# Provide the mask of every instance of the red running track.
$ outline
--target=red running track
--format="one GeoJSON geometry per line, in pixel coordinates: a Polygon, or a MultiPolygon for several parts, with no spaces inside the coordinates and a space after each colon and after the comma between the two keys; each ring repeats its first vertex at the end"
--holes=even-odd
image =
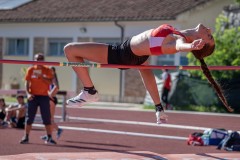
{"type": "MultiPolygon", "coordinates": [[[[23,130],[19,130],[10,128],[0,129],[0,139],[1,143],[0,154],[0,159],[36,159],[40,157],[47,159],[57,159],[64,158],[75,159],[79,158],[86,159],[107,158],[122,159],[126,158],[131,159],[158,159],[162,158],[169,159],[182,159],[186,158],[203,159],[226,158],[233,159],[240,158],[240,153],[230,152],[222,150],[217,150],[215,146],[188,146],[185,139],[189,134],[198,131],[204,128],[224,128],[230,130],[239,130],[239,122],[240,116],[212,115],[191,114],[168,112],[169,121],[167,126],[155,125],[155,118],[154,112],[145,111],[123,110],[115,110],[91,108],[79,108],[81,109],[68,108],[67,112],[69,116],[68,122],[57,122],[64,130],[62,137],[58,141],[56,146],[51,146],[45,145],[39,137],[45,134],[44,129],[40,126],[34,126],[30,136],[30,144],[18,144],[23,135],[23,130]],[[143,122],[140,124],[134,124],[138,122],[143,122]],[[130,122],[136,122],[131,125],[130,122]],[[129,133],[135,133],[129,136],[129,133]],[[189,127],[191,129],[183,129],[189,127]],[[158,136],[163,136],[162,138],[158,136]]],[[[61,109],[57,107],[56,122],[61,114],[61,109]]],[[[40,124],[40,118],[37,117],[36,124],[40,124]]],[[[53,137],[55,138],[55,131],[53,137]]]]}

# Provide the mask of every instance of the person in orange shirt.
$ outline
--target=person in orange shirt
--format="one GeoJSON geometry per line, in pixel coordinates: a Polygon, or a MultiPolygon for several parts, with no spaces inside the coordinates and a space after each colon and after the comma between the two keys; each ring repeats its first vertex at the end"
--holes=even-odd
{"type": "MultiPolygon", "coordinates": [[[[47,135],[48,137],[45,142],[47,144],[56,144],[56,143],[52,138],[51,120],[50,107],[50,102],[48,94],[49,89],[49,85],[52,83],[53,73],[51,69],[49,67],[41,65],[35,65],[33,66],[28,68],[27,72],[25,76],[26,84],[26,89],[28,101],[28,108],[26,120],[25,134],[21,141],[20,142],[21,144],[25,144],[29,142],[29,134],[32,127],[32,124],[34,121],[38,106],[40,107],[41,116],[46,129],[47,135]]],[[[44,61],[44,55],[41,53],[39,53],[35,55],[34,60],[37,61],[44,61]]]]}

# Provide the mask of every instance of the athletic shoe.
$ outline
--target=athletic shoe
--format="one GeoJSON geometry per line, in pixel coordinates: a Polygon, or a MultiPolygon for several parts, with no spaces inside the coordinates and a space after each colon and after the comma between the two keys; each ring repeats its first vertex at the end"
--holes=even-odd
{"type": "Polygon", "coordinates": [[[89,103],[98,101],[99,99],[98,93],[97,92],[93,95],[89,94],[88,91],[81,91],[81,93],[75,97],[72,98],[67,100],[66,103],[71,106],[80,107],[84,105],[89,103]]]}
{"type": "Polygon", "coordinates": [[[60,138],[63,131],[60,127],[59,130],[58,128],[56,135],[58,140],[60,138]]]}
{"type": "Polygon", "coordinates": [[[25,137],[23,137],[20,142],[20,144],[28,144],[29,143],[29,139],[25,137]]]}
{"type": "Polygon", "coordinates": [[[162,111],[159,112],[158,110],[156,113],[157,122],[158,124],[165,123],[167,122],[167,118],[168,116],[162,111]]]}
{"type": "Polygon", "coordinates": [[[2,121],[0,125],[2,129],[3,128],[7,128],[9,126],[8,122],[4,121],[2,121]]]}
{"type": "Polygon", "coordinates": [[[47,138],[49,139],[45,140],[45,144],[56,145],[57,143],[51,138],[47,138]]]}
{"type": "Polygon", "coordinates": [[[48,136],[46,135],[42,136],[39,138],[45,141],[48,139],[48,136]]]}

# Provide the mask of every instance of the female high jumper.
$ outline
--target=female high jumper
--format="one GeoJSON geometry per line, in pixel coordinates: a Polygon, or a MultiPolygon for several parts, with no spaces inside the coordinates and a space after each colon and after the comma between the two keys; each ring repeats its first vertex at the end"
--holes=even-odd
{"type": "MultiPolygon", "coordinates": [[[[225,98],[220,87],[213,78],[203,58],[212,54],[215,47],[215,42],[210,29],[206,27],[202,24],[198,24],[195,28],[180,30],[178,30],[168,24],[163,24],[156,28],[145,31],[128,39],[124,43],[117,45],[113,45],[101,43],[89,42],[74,42],[67,44],[64,48],[65,54],[69,62],[84,62],[84,60],[105,64],[134,65],[147,65],[149,64],[148,60],[150,55],[155,55],[159,56],[165,54],[174,54],[178,52],[192,52],[196,58],[200,61],[202,70],[208,80],[216,91],[219,97],[225,106],[230,111],[232,111],[225,98]]],[[[96,102],[99,98],[98,93],[89,75],[87,68],[81,67],[73,67],[74,71],[76,72],[77,76],[85,88],[77,96],[67,100],[67,104],[73,106],[82,106],[87,103],[96,102]]],[[[164,109],[161,103],[154,75],[150,69],[139,69],[142,79],[147,90],[150,94],[156,107],[156,111],[157,123],[162,123],[166,122],[167,118],[166,114],[164,113],[164,109]]]]}

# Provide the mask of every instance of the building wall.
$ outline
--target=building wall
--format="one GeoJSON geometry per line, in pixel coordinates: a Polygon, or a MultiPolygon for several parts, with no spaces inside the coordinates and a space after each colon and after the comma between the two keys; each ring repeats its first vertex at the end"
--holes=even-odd
{"type": "MultiPolygon", "coordinates": [[[[29,48],[29,56],[11,56],[3,55],[3,59],[24,60],[32,60],[33,55],[38,52],[47,53],[47,39],[49,38],[64,37],[71,38],[75,41],[91,41],[93,38],[98,37],[107,38],[118,37],[118,28],[111,23],[109,28],[108,24],[89,24],[87,33],[82,33],[80,30],[81,26],[77,23],[58,25],[60,24],[48,24],[44,23],[42,24],[3,24],[0,30],[0,34],[4,39],[9,38],[29,37],[30,43],[34,45],[29,48]],[[20,32],[12,32],[17,28],[20,32]],[[100,33],[99,31],[99,27],[103,29],[100,33]],[[105,34],[111,32],[109,35],[105,34]],[[65,26],[63,27],[57,27],[59,26],[65,26]],[[115,35],[112,34],[115,33],[115,35]]],[[[118,98],[119,90],[119,69],[96,69],[94,68],[89,70],[94,83],[99,92],[104,95],[111,95],[118,98]]],[[[0,84],[3,84],[2,88],[6,89],[10,89],[12,81],[16,82],[16,81],[20,84],[20,88],[24,89],[24,75],[23,70],[29,66],[27,65],[17,65],[3,64],[3,82],[0,84]]],[[[76,76],[71,67],[56,67],[57,72],[59,77],[61,90],[74,91],[79,91],[82,87],[81,83],[77,81],[76,76]]],[[[46,61],[51,61],[64,62],[68,60],[64,56],[60,57],[46,55],[46,61]]],[[[5,47],[1,51],[5,52],[5,47]]]]}
{"type": "Polygon", "coordinates": [[[125,96],[128,97],[124,100],[127,101],[134,101],[139,103],[143,102],[144,98],[146,94],[146,90],[141,77],[139,71],[134,69],[130,69],[126,71],[125,70],[125,75],[126,79],[125,84],[125,96]]]}
{"type": "MultiPolygon", "coordinates": [[[[3,58],[3,54],[2,50],[3,46],[3,39],[4,38],[0,37],[0,58],[2,59],[3,58]]],[[[0,86],[2,89],[2,83],[3,73],[2,75],[3,71],[2,73],[3,69],[3,64],[0,64],[0,86]]]]}
{"type": "MultiPolygon", "coordinates": [[[[2,89],[11,89],[11,84],[15,84],[18,83],[20,88],[24,89],[24,76],[25,71],[29,65],[10,64],[3,64],[3,69],[2,76],[3,74],[2,81],[2,89]]],[[[22,57],[16,56],[15,56],[3,56],[3,59],[21,60],[25,60],[29,58],[25,56],[22,57]]]]}
{"type": "Polygon", "coordinates": [[[234,0],[217,0],[206,3],[205,5],[195,8],[184,13],[179,15],[177,19],[177,23],[179,24],[184,28],[191,28],[196,26],[197,24],[202,23],[209,27],[214,31],[215,27],[215,25],[216,17],[223,12],[223,7],[227,6],[234,3],[236,1],[234,0]]]}
{"type": "Polygon", "coordinates": [[[34,40],[33,53],[45,53],[45,48],[44,50],[45,44],[45,38],[43,37],[34,37],[34,40]]]}

